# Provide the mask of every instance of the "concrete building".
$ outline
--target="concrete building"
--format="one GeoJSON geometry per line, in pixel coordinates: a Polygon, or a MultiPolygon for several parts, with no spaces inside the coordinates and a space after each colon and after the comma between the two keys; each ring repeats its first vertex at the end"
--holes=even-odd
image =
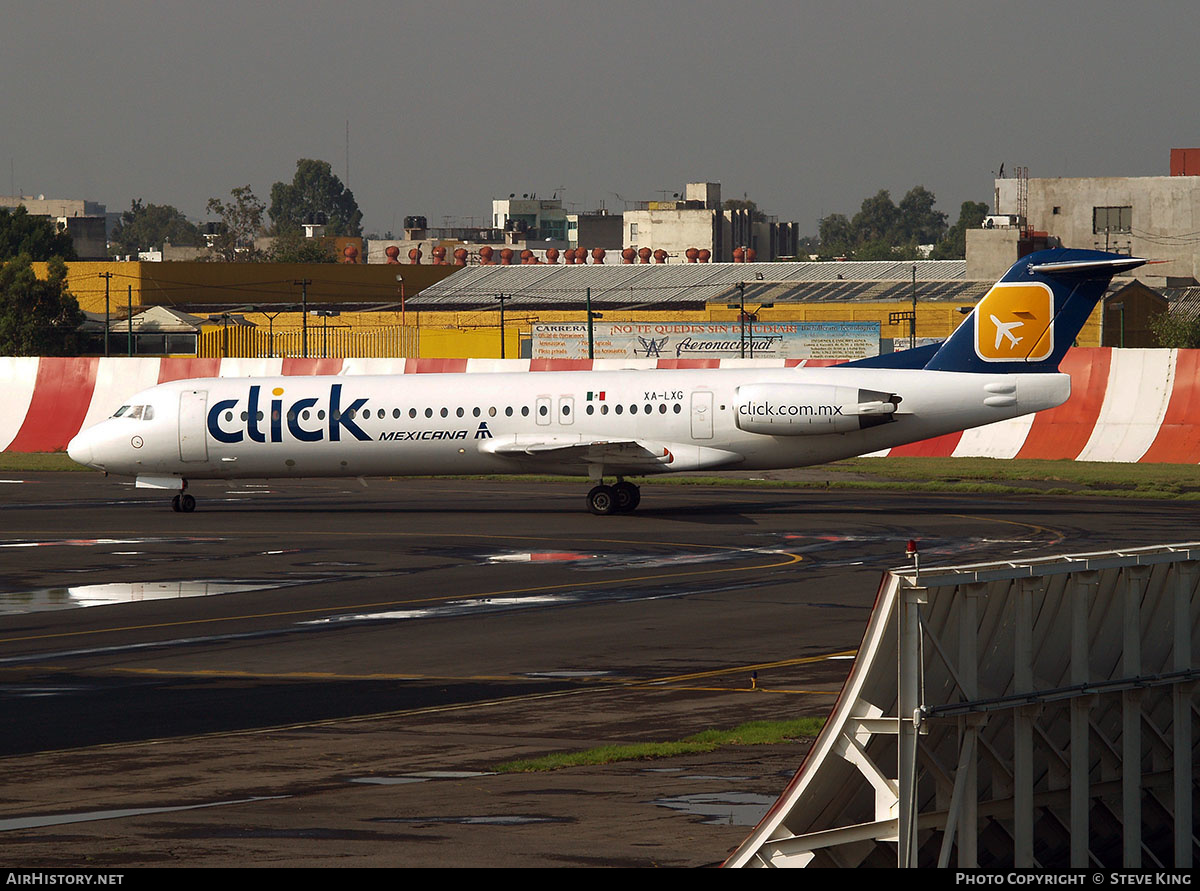
{"type": "Polygon", "coordinates": [[[731,250],[725,237],[727,229],[721,207],[720,183],[688,183],[682,200],[642,202],[637,209],[625,211],[623,216],[624,228],[623,247],[636,251],[646,248],[652,252],[661,251],[680,262],[689,249],[706,250],[714,263],[730,260],[731,250]]]}
{"type": "Polygon", "coordinates": [[[1172,149],[1172,175],[1139,177],[1044,178],[1008,177],[995,180],[995,212],[1001,216],[993,230],[968,234],[968,276],[988,277],[993,269],[1013,263],[1023,249],[1022,240],[1041,237],[1066,247],[1106,250],[1167,261],[1137,270],[1136,278],[1154,287],[1183,287],[1200,281],[1200,247],[1194,234],[1200,230],[1200,149],[1172,149]],[[985,254],[995,254],[985,267],[978,259],[985,254]],[[972,249],[981,252],[972,263],[972,249]]]}
{"type": "Polygon", "coordinates": [[[636,251],[648,249],[653,253],[663,251],[667,256],[666,262],[686,262],[689,250],[708,253],[701,261],[722,262],[737,261],[748,251],[753,251],[753,258],[762,262],[795,257],[798,243],[797,223],[782,223],[772,218],[756,219],[750,210],[722,210],[720,183],[700,182],[687,184],[683,199],[643,202],[638,208],[624,212],[624,248],[636,251]]]}
{"type": "Polygon", "coordinates": [[[505,231],[515,241],[548,241],[560,243],[560,247],[565,247],[567,240],[567,214],[563,208],[561,198],[539,199],[534,195],[524,195],[519,198],[513,193],[506,199],[493,199],[492,227],[505,231]]]}
{"type": "Polygon", "coordinates": [[[71,236],[77,256],[82,260],[99,260],[107,258],[107,235],[109,220],[105,205],[80,199],[47,198],[43,195],[31,196],[0,196],[0,208],[12,210],[23,205],[30,215],[49,218],[60,231],[65,231],[71,236]]]}
{"type": "Polygon", "coordinates": [[[569,248],[601,249],[618,252],[623,248],[623,217],[602,209],[586,213],[572,213],[567,215],[567,236],[569,248]]]}

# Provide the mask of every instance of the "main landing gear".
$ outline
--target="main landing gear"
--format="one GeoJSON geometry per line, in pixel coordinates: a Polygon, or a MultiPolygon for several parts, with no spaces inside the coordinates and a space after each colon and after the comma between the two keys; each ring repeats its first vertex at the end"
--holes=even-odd
{"type": "Polygon", "coordinates": [[[602,483],[591,489],[587,496],[588,510],[594,514],[603,515],[632,512],[640,502],[640,490],[638,486],[624,480],[619,479],[615,485],[609,486],[602,483]]]}

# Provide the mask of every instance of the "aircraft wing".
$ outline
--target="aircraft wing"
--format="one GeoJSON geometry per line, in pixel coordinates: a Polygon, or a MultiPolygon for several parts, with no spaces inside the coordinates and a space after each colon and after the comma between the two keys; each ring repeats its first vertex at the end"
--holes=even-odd
{"type": "Polygon", "coordinates": [[[517,459],[531,468],[600,467],[608,474],[631,474],[703,469],[740,463],[744,458],[738,453],[688,444],[626,439],[573,439],[551,436],[543,438],[520,436],[494,440],[482,445],[482,449],[496,455],[517,459]]]}

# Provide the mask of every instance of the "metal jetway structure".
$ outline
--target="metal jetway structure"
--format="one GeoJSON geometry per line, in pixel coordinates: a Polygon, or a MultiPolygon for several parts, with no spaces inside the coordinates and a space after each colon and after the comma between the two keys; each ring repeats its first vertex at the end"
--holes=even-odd
{"type": "Polygon", "coordinates": [[[825,728],[800,769],[766,817],[727,861],[725,866],[920,866],[1085,868],[1193,866],[1197,852],[1197,692],[1200,621],[1200,542],[1009,562],[891,571],[885,575],[857,659],[825,728]]]}

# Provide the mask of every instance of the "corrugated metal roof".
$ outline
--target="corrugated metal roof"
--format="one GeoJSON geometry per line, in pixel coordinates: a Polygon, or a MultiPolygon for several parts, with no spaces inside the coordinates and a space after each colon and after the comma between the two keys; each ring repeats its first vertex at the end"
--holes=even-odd
{"type": "Polygon", "coordinates": [[[1200,287],[1183,287],[1181,288],[1165,288],[1160,290],[1161,295],[1168,300],[1170,312],[1178,314],[1186,318],[1192,318],[1200,316],[1200,287]]]}
{"type": "MultiPolygon", "coordinates": [[[[429,287],[408,301],[412,306],[491,305],[499,293],[510,297],[515,305],[579,304],[590,287],[593,303],[611,305],[703,304],[720,300],[741,282],[753,283],[761,275],[762,287],[782,283],[820,283],[824,286],[874,282],[909,291],[902,297],[869,299],[908,299],[914,264],[917,268],[918,298],[930,283],[965,283],[965,260],[937,261],[804,262],[759,264],[640,264],[549,266],[470,266],[429,287]]],[[[820,289],[806,289],[814,294],[820,289]]]]}
{"type": "MultiPolygon", "coordinates": [[[[794,284],[766,284],[747,283],[744,296],[747,303],[811,303],[870,302],[891,303],[911,301],[913,291],[912,282],[880,281],[813,281],[794,284]]],[[[993,286],[990,281],[945,281],[925,282],[918,280],[916,289],[918,302],[952,302],[975,303],[993,286]]],[[[712,302],[729,304],[739,302],[739,287],[733,286],[718,294],[712,302]]]]}

